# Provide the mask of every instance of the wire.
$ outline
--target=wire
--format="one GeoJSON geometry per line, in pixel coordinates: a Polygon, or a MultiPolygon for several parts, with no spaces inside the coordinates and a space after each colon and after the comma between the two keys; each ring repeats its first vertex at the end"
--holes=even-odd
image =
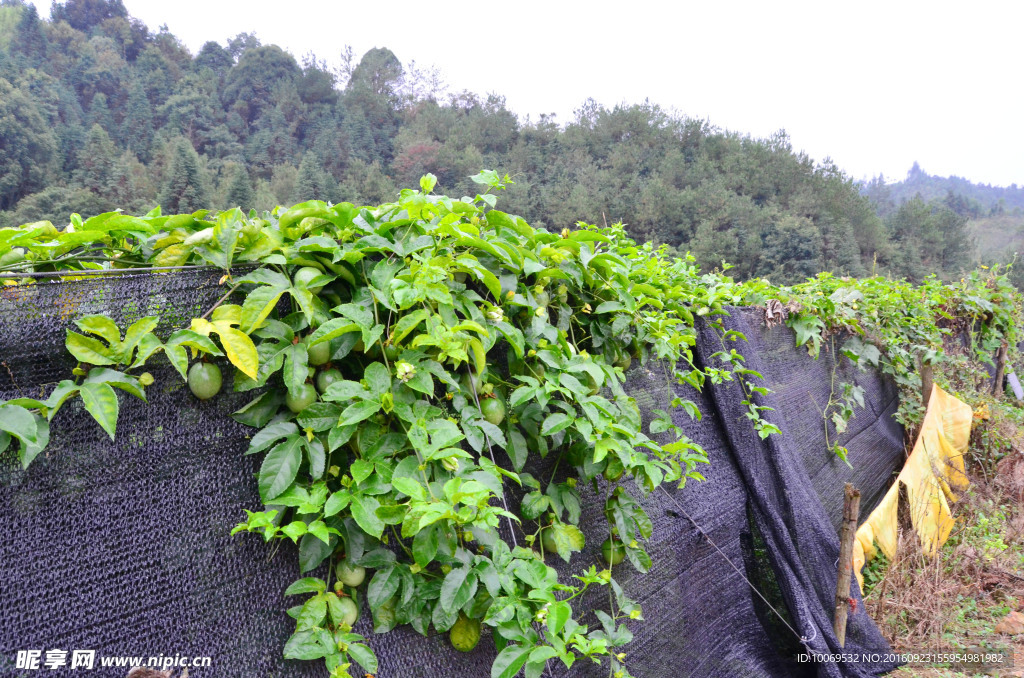
{"type": "Polygon", "coordinates": [[[223,270],[215,267],[204,265],[191,265],[189,266],[147,267],[142,267],[119,269],[99,269],[65,270],[49,272],[30,272],[20,273],[16,272],[0,273],[0,279],[41,278],[64,277],[85,277],[95,275],[129,275],[133,273],[146,273],[154,271],[191,270],[199,269],[223,270]]]}
{"type": "Polygon", "coordinates": [[[809,637],[801,635],[791,626],[783,616],[749,580],[743,573],[701,527],[697,523],[682,506],[663,486],[658,486],[662,491],[694,526],[699,533],[705,538],[747,584],[761,599],[805,647],[810,653],[811,649],[807,645],[817,637],[817,627],[812,625],[813,635],[809,637]]]}

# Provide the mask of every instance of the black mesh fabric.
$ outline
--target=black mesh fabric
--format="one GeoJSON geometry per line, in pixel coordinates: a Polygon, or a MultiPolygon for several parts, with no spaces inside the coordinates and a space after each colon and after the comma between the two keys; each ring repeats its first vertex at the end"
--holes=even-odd
{"type": "MultiPolygon", "coordinates": [[[[327,675],[321,662],[284,662],[280,652],[293,627],[282,592],[299,574],[294,548],[271,549],[256,535],[229,536],[230,529],[259,505],[255,476],[259,459],[243,456],[251,430],[226,416],[252,396],[227,393],[201,404],[166,363],[155,362],[148,404],[123,395],[115,443],[73,401],[54,421],[50,448],[23,472],[9,450],[0,459],[0,559],[4,573],[0,628],[0,676],[21,674],[12,668],[17,649],[95,649],[99,655],[155,656],[161,653],[212,657],[212,669],[192,669],[192,677],[298,678],[327,675]]],[[[728,328],[744,332],[749,342],[735,345],[774,393],[764,399],[783,434],[761,442],[744,417],[738,386],[728,383],[698,392],[673,384],[660,364],[633,365],[625,386],[649,422],[652,408],[667,409],[674,394],[696,401],[705,416],[694,422],[680,409],[673,412],[675,422],[710,453],[707,480],[644,499],[655,529],[649,548],[655,567],[644,576],[623,565],[615,569],[627,592],[643,605],[645,621],[630,624],[636,638],[627,648],[629,669],[640,678],[679,676],[864,676],[891,666],[797,664],[792,655],[806,649],[770,608],[777,609],[816,652],[838,650],[830,625],[839,544],[834,525],[841,510],[843,481],[854,481],[863,491],[862,515],[866,515],[903,459],[902,431],[890,416],[896,405],[894,389],[876,375],[838,370],[835,383],[853,378],[865,388],[868,409],[859,412],[839,442],[849,447],[853,472],[826,449],[821,408],[828,400],[832,371],[831,351],[814,362],[795,347],[790,330],[764,328],[757,311],[744,309],[725,320],[728,328]],[[742,578],[750,579],[769,601],[762,601],[742,578]],[[743,574],[736,573],[711,540],[743,574]]],[[[75,367],[63,344],[74,319],[90,313],[108,313],[122,326],[144,315],[161,314],[161,337],[208,308],[222,295],[218,272],[190,271],[0,288],[0,398],[43,395],[75,367]]],[[[365,610],[355,630],[366,635],[380,658],[381,677],[488,676],[495,649],[487,637],[471,654],[454,652],[444,635],[425,639],[408,627],[375,637],[365,610]]],[[[860,605],[850,619],[847,650],[885,650],[886,645],[860,605]]],[[[582,529],[589,535],[605,530],[602,487],[583,491],[582,529]]],[[[568,565],[556,565],[565,577],[596,561],[601,539],[594,540],[568,565]]],[[[717,333],[702,326],[696,354],[708,362],[721,347],[717,333]]],[[[607,676],[607,670],[582,661],[568,671],[552,664],[551,676],[607,676]]],[[[605,607],[608,599],[603,589],[578,609],[605,607]]],[[[127,669],[97,669],[87,675],[123,677],[127,669]]],[[[590,613],[582,623],[599,624],[590,613]]]]}

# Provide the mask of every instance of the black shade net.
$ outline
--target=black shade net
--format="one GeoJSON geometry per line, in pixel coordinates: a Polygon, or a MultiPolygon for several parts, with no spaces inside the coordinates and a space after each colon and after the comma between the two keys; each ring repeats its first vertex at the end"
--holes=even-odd
{"type": "MultiPolygon", "coordinates": [[[[0,598],[0,676],[40,675],[14,669],[17,650],[96,650],[98,668],[45,670],[45,674],[125,677],[128,668],[99,668],[99,656],[209,656],[210,668],[191,668],[191,677],[298,678],[327,675],[322,662],[285,662],[280,651],[294,627],[283,590],[300,575],[294,546],[266,545],[258,535],[228,536],[247,510],[260,510],[255,477],[260,455],[244,456],[252,430],[227,416],[253,396],[227,392],[207,402],[196,401],[175,371],[161,358],[149,368],[155,378],[146,404],[122,393],[116,442],[111,440],[74,399],[53,421],[50,447],[24,472],[10,449],[0,457],[0,559],[4,581],[0,598]]],[[[892,417],[898,404],[895,388],[876,374],[857,371],[827,343],[817,361],[810,359],[785,327],[767,328],[758,309],[734,309],[724,327],[744,333],[748,342],[730,342],[773,392],[757,401],[775,409],[765,415],[784,432],[762,442],[747,419],[740,385],[728,382],[697,392],[673,382],[663,364],[633,365],[625,385],[649,423],[653,408],[671,410],[676,424],[708,451],[707,480],[647,496],[642,501],[655,526],[648,548],[655,566],[642,576],[625,563],[615,568],[616,577],[643,607],[644,621],[629,622],[636,638],[626,649],[629,670],[640,678],[751,676],[868,676],[893,668],[890,664],[797,662],[798,653],[840,651],[831,627],[844,481],[862,489],[862,516],[866,516],[886,490],[903,459],[903,430],[892,417]],[[844,380],[862,386],[866,405],[838,438],[824,411],[844,380]],[[669,404],[675,395],[694,401],[704,416],[699,422],[669,404]],[[828,450],[827,439],[848,447],[852,470],[828,450]]],[[[76,366],[63,344],[74,319],[94,312],[109,315],[122,327],[145,315],[160,315],[162,338],[200,314],[221,297],[220,273],[203,270],[0,287],[0,399],[43,396],[76,366]]],[[[487,635],[472,653],[455,652],[444,634],[425,639],[407,626],[376,636],[366,609],[356,627],[378,653],[381,677],[489,676],[495,650],[487,635]]],[[[889,648],[860,604],[849,620],[846,652],[885,652],[889,648]]],[[[605,487],[584,489],[581,528],[588,536],[608,530],[602,511],[605,487]]],[[[564,578],[597,562],[601,539],[594,539],[567,565],[549,558],[564,578]]],[[[696,349],[697,359],[713,367],[722,344],[718,332],[702,324],[696,349]]],[[[551,676],[606,676],[608,670],[581,660],[568,672],[559,664],[549,666],[551,676]]],[[[576,609],[608,607],[603,588],[576,609]]],[[[599,624],[589,612],[581,622],[599,624]]]]}

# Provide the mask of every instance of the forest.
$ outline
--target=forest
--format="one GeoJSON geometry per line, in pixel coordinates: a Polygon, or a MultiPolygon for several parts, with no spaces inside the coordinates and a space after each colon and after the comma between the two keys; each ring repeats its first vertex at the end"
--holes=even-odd
{"type": "Polygon", "coordinates": [[[371,205],[391,199],[426,173],[437,175],[439,190],[452,195],[474,193],[469,177],[488,167],[515,181],[503,194],[504,209],[526,216],[534,225],[556,230],[580,221],[597,224],[624,221],[632,237],[691,252],[706,271],[728,265],[736,278],[766,277],[776,284],[794,282],[823,271],[856,276],[877,273],[918,281],[932,272],[945,279],[959,278],[978,259],[971,219],[1020,208],[1022,190],[1015,187],[997,198],[964,196],[967,180],[926,190],[888,186],[881,178],[861,186],[830,160],[817,161],[796,150],[784,130],[763,139],[719,128],[711,122],[668,112],[652,102],[609,108],[588,99],[570,121],[518,119],[500,95],[448,91],[437,71],[403,63],[389,48],[374,48],[359,58],[346,48],[336,70],[314,54],[297,57],[248,33],[204,45],[195,56],[166,28],[154,31],[128,14],[121,0],[71,0],[53,5],[49,19],[21,0],[0,1],[0,227],[45,220],[61,225],[73,211],[85,217],[115,209],[139,215],[159,204],[166,213],[235,207],[265,210],[314,198],[371,205]]]}

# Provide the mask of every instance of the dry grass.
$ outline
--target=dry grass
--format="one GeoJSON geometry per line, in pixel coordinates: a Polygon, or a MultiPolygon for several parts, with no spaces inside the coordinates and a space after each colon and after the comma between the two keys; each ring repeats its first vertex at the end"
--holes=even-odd
{"type": "Polygon", "coordinates": [[[902,529],[897,553],[886,570],[879,562],[869,568],[867,609],[895,650],[911,652],[940,649],[955,651],[1014,651],[1016,668],[999,671],[960,672],[941,668],[904,667],[893,675],[927,677],[977,675],[1024,676],[1024,636],[997,635],[994,627],[1012,610],[1024,610],[1024,452],[1024,438],[1011,422],[998,417],[984,427],[999,428],[994,437],[1003,448],[1001,461],[995,462],[987,445],[973,448],[971,488],[953,508],[958,524],[937,558],[925,558],[911,529],[902,529]]]}

